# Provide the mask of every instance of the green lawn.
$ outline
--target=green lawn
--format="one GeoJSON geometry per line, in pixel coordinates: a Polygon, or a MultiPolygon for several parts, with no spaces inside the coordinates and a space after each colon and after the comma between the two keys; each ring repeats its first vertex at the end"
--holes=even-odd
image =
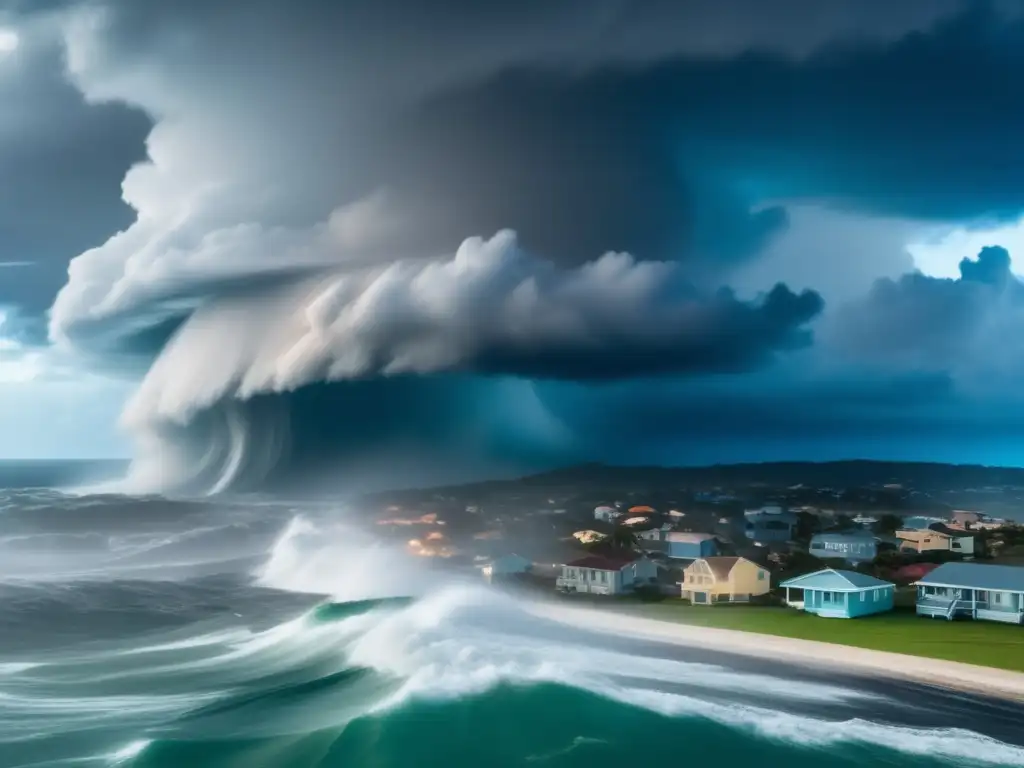
{"type": "Polygon", "coordinates": [[[919,617],[907,609],[855,619],[836,619],[822,618],[791,608],[735,605],[693,606],[678,600],[670,600],[648,603],[617,601],[606,603],[609,608],[649,618],[719,628],[798,638],[955,661],[1024,672],[1024,626],[965,620],[951,621],[919,617]]]}

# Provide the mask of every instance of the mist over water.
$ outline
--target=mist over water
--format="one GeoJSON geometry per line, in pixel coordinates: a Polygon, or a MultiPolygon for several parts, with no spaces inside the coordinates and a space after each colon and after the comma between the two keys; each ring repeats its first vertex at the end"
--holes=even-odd
{"type": "Polygon", "coordinates": [[[651,642],[570,625],[520,597],[489,588],[472,574],[452,573],[376,538],[343,503],[292,502],[261,497],[192,500],[110,495],[73,495],[45,489],[0,490],[0,766],[279,767],[382,766],[618,766],[635,763],[639,751],[658,763],[714,759],[719,765],[853,766],[1024,765],[1021,709],[903,685],[859,680],[651,642]]]}

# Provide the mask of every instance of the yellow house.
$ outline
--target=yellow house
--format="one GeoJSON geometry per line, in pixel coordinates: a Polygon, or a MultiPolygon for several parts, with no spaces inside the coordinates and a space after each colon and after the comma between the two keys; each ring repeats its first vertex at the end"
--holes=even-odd
{"type": "Polygon", "coordinates": [[[897,531],[895,535],[900,540],[900,550],[921,553],[931,551],[949,551],[961,554],[969,558],[975,554],[974,539],[973,535],[967,531],[961,532],[942,526],[943,530],[937,530],[941,526],[924,530],[906,529],[897,531]]]}
{"type": "Polygon", "coordinates": [[[749,602],[752,597],[767,594],[770,589],[770,571],[742,557],[715,556],[697,559],[684,570],[684,577],[681,587],[681,598],[690,600],[693,604],[708,605],[719,602],[749,602]]]}
{"type": "Polygon", "coordinates": [[[945,535],[929,530],[898,530],[895,535],[900,541],[900,548],[904,550],[911,550],[919,553],[928,551],[949,549],[949,540],[945,535]]]}

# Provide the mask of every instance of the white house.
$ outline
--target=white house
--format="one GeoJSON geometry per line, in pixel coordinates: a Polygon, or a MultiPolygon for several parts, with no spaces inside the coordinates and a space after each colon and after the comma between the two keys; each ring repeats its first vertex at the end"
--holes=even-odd
{"type": "Polygon", "coordinates": [[[556,580],[556,587],[567,592],[581,592],[608,595],[627,593],[642,585],[656,584],[657,578],[657,565],[645,557],[626,555],[621,557],[590,555],[563,565],[561,575],[556,580]]]}
{"type": "Polygon", "coordinates": [[[594,513],[595,520],[606,522],[613,522],[623,515],[617,508],[612,506],[602,505],[595,508],[594,513]]]}
{"type": "Polygon", "coordinates": [[[515,553],[511,553],[496,558],[480,569],[485,581],[492,582],[511,575],[526,573],[531,569],[532,561],[515,553]]]}

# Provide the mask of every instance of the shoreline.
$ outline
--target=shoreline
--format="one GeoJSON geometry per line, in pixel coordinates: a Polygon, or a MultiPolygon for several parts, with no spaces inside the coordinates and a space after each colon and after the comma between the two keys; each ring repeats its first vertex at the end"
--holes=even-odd
{"type": "Polygon", "coordinates": [[[662,642],[766,660],[773,660],[810,669],[830,668],[838,672],[901,680],[944,689],[996,698],[1016,703],[1024,703],[1024,673],[965,663],[863,648],[833,643],[737,630],[690,625],[594,608],[579,608],[542,602],[533,604],[528,610],[546,618],[617,636],[662,642]]]}

